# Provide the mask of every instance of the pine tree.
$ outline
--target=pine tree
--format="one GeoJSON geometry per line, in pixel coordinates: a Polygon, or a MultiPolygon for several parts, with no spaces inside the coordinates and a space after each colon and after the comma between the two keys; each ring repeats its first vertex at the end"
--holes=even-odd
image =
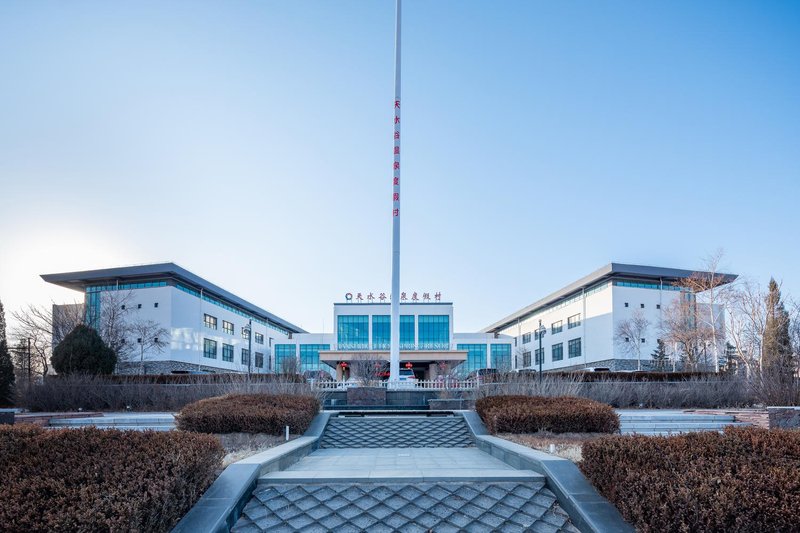
{"type": "Polygon", "coordinates": [[[0,406],[7,406],[13,404],[14,388],[15,377],[13,364],[9,353],[6,335],[6,329],[5,316],[2,302],[0,302],[0,406]]]}
{"type": "Polygon", "coordinates": [[[117,355],[102,339],[95,329],[82,325],[78,325],[54,348],[51,360],[53,366],[57,373],[62,374],[78,373],[99,374],[112,374],[117,362],[117,355]]]}
{"type": "Polygon", "coordinates": [[[766,298],[766,320],[763,338],[762,355],[762,366],[765,371],[782,375],[787,372],[791,373],[791,359],[792,355],[791,340],[789,330],[790,324],[789,315],[784,306],[781,296],[780,288],[774,279],[770,279],[769,288],[766,298]]]}
{"type": "Polygon", "coordinates": [[[667,367],[668,361],[668,355],[666,354],[664,341],[660,339],[657,339],[657,345],[656,349],[652,352],[651,357],[653,361],[653,365],[656,370],[661,371],[665,371],[667,367]]]}

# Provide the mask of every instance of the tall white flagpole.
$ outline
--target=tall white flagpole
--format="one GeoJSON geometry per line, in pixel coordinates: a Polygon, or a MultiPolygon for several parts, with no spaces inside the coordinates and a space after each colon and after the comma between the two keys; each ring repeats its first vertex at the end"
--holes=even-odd
{"type": "Polygon", "coordinates": [[[400,137],[401,126],[400,121],[401,110],[400,106],[401,96],[401,0],[396,0],[395,68],[394,120],[393,180],[392,215],[392,273],[391,296],[390,355],[390,383],[399,381],[400,351],[400,306],[400,284],[399,280],[400,268],[400,137]]]}

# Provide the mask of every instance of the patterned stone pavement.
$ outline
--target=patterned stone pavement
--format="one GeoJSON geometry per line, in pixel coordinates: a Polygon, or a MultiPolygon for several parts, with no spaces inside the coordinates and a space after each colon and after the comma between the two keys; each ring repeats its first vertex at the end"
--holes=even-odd
{"type": "Polygon", "coordinates": [[[416,448],[447,447],[452,448],[473,447],[474,443],[470,430],[462,417],[423,417],[406,416],[404,417],[377,417],[331,418],[322,437],[320,448],[393,448],[397,447],[416,448]]]}
{"type": "Polygon", "coordinates": [[[332,531],[341,532],[369,531],[378,533],[395,531],[410,532],[485,532],[489,531],[553,533],[578,531],[558,504],[552,492],[545,488],[543,481],[516,482],[512,481],[474,482],[387,483],[260,484],[233,530],[237,533],[262,532],[267,531],[271,533],[332,531]]]}

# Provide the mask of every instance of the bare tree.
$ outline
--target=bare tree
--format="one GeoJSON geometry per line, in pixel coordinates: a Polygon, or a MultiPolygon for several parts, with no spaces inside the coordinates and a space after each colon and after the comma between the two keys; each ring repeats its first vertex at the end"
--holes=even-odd
{"type": "Polygon", "coordinates": [[[45,375],[49,372],[50,359],[53,347],[68,333],[84,321],[84,304],[74,303],[63,305],[39,306],[31,305],[12,313],[16,326],[11,335],[16,345],[15,350],[15,360],[18,370],[22,370],[22,375],[35,379],[45,375]]]}
{"type": "Polygon", "coordinates": [[[351,377],[359,381],[364,386],[379,379],[386,366],[386,362],[379,358],[378,354],[362,353],[354,355],[350,363],[350,373],[351,377]]]}
{"type": "Polygon", "coordinates": [[[137,320],[131,324],[129,328],[131,333],[136,340],[138,347],[139,355],[140,373],[144,375],[144,365],[145,355],[151,352],[162,353],[164,349],[169,343],[169,338],[170,334],[168,330],[160,325],[160,323],[152,320],[137,320]]]}
{"type": "Polygon", "coordinates": [[[724,302],[726,313],[726,331],[733,347],[733,352],[739,364],[743,365],[746,377],[752,379],[759,375],[763,369],[762,358],[763,339],[766,326],[766,295],[760,286],[755,283],[746,280],[739,283],[735,289],[727,293],[724,302]]]}
{"type": "Polygon", "coordinates": [[[707,366],[707,346],[713,340],[713,335],[706,323],[698,319],[698,306],[694,300],[681,297],[676,299],[664,310],[661,327],[663,339],[676,348],[676,355],[680,354],[684,360],[685,367],[692,371],[697,371],[701,365],[701,355],[704,359],[703,361],[707,366]]]}
{"type": "Polygon", "coordinates": [[[694,317],[700,328],[708,333],[709,338],[707,342],[711,344],[715,373],[719,368],[720,351],[725,342],[724,325],[724,307],[722,303],[734,288],[729,276],[719,272],[720,266],[725,253],[720,248],[703,260],[703,272],[696,272],[680,281],[680,285],[698,298],[703,305],[698,307],[694,317]]]}
{"type": "Polygon", "coordinates": [[[615,331],[614,336],[615,342],[624,352],[637,358],[637,370],[641,370],[641,354],[643,341],[646,337],[650,322],[640,310],[636,310],[630,318],[618,322],[615,331]]]}
{"type": "Polygon", "coordinates": [[[117,354],[118,360],[123,363],[131,363],[138,354],[137,347],[128,341],[132,335],[132,329],[136,321],[135,316],[137,309],[134,304],[133,291],[102,291],[100,295],[100,312],[94,324],[88,324],[96,329],[103,340],[117,354]]]}

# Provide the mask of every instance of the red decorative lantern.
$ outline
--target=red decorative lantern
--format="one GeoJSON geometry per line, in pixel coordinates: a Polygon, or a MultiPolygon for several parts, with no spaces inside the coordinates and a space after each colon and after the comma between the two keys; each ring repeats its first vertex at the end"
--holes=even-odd
{"type": "Polygon", "coordinates": [[[408,362],[405,365],[406,368],[409,369],[413,368],[413,367],[412,363],[408,362]]]}

